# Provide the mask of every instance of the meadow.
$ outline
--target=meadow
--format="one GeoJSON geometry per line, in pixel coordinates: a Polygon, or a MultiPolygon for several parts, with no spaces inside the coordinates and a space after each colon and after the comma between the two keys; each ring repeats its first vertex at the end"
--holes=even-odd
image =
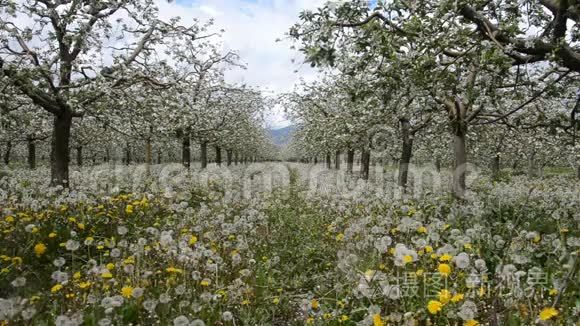
{"type": "Polygon", "coordinates": [[[580,197],[579,184],[562,175],[538,180],[516,175],[501,183],[482,176],[470,179],[467,197],[460,201],[443,191],[387,195],[384,190],[395,183],[344,179],[339,170],[321,172],[313,165],[293,163],[261,163],[187,172],[178,166],[154,165],[147,176],[135,166],[85,168],[71,174],[72,190],[46,187],[46,169],[9,171],[0,181],[0,325],[341,325],[526,325],[533,324],[574,325],[580,312],[577,277],[579,246],[580,197]]]}

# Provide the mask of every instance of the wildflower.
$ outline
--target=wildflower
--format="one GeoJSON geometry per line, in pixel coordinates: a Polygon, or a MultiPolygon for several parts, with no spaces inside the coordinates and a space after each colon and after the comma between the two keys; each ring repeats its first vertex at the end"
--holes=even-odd
{"type": "Polygon", "coordinates": [[[438,297],[439,297],[439,301],[443,304],[446,304],[451,300],[452,296],[449,290],[445,289],[444,289],[440,291],[438,297]]]}
{"type": "Polygon", "coordinates": [[[58,235],[57,234],[56,232],[53,232],[49,233],[48,237],[50,238],[54,238],[58,235]]]}
{"type": "Polygon", "coordinates": [[[197,244],[198,239],[195,235],[191,235],[189,239],[189,245],[195,245],[196,242],[197,244]]]}
{"type": "Polygon", "coordinates": [[[476,320],[472,319],[467,321],[464,323],[464,326],[479,326],[480,324],[476,320]]]}
{"type": "Polygon", "coordinates": [[[427,233],[427,228],[423,226],[422,226],[418,228],[417,231],[419,233],[423,233],[421,234],[427,233]]]}
{"type": "Polygon", "coordinates": [[[384,324],[379,313],[373,315],[373,326],[384,326],[384,324]]]}
{"type": "Polygon", "coordinates": [[[133,287],[129,286],[123,286],[121,290],[121,295],[126,298],[130,298],[133,294],[133,287]]]}
{"type": "Polygon", "coordinates": [[[34,246],[34,251],[37,257],[39,257],[43,255],[47,250],[47,249],[46,245],[42,243],[39,243],[34,246]]]}
{"type": "Polygon", "coordinates": [[[13,257],[11,260],[14,265],[21,265],[23,261],[21,257],[13,257]]]}
{"type": "Polygon", "coordinates": [[[85,226],[86,227],[84,223],[78,223],[77,226],[79,230],[85,230],[85,226]]]}
{"type": "Polygon", "coordinates": [[[341,315],[339,319],[340,322],[344,322],[349,320],[349,317],[346,315],[341,315]]]}
{"type": "Polygon", "coordinates": [[[278,305],[280,301],[279,297],[274,297],[272,301],[272,303],[277,305],[277,303],[278,305]]]}
{"type": "Polygon", "coordinates": [[[446,264],[439,264],[438,269],[439,273],[446,277],[447,276],[451,273],[451,269],[450,265],[446,264]]]}
{"type": "Polygon", "coordinates": [[[81,278],[81,273],[78,271],[73,274],[73,279],[77,280],[81,278]]]}
{"type": "Polygon", "coordinates": [[[311,302],[311,306],[313,310],[315,310],[319,309],[320,305],[317,299],[312,299],[311,302]]]}
{"type": "Polygon", "coordinates": [[[112,263],[108,263],[106,266],[106,268],[110,271],[114,270],[115,269],[115,265],[112,263]]]}
{"type": "Polygon", "coordinates": [[[407,255],[403,256],[403,261],[405,264],[410,263],[413,261],[413,257],[410,255],[407,255]]]}
{"type": "Polygon", "coordinates": [[[211,281],[211,280],[206,278],[204,279],[200,282],[201,287],[202,286],[207,287],[210,285],[211,281]]]}
{"type": "Polygon", "coordinates": [[[343,233],[339,233],[336,237],[336,241],[342,241],[344,239],[344,235],[343,233]]]}
{"type": "Polygon", "coordinates": [[[462,300],[463,300],[464,296],[463,294],[459,293],[454,295],[453,295],[451,299],[452,302],[456,303],[462,300]]]}
{"type": "Polygon", "coordinates": [[[108,271],[103,273],[102,272],[101,277],[105,279],[109,279],[113,277],[112,273],[108,271]]]}
{"type": "Polygon", "coordinates": [[[13,223],[15,220],[13,216],[7,216],[6,218],[5,216],[5,221],[8,223],[13,223]]]}
{"type": "Polygon", "coordinates": [[[53,286],[50,291],[52,292],[50,293],[56,293],[60,291],[63,287],[63,285],[61,284],[57,284],[53,286]]]}
{"type": "Polygon", "coordinates": [[[539,318],[544,321],[549,320],[559,315],[559,311],[556,309],[552,307],[547,307],[542,310],[539,315],[539,318]]]}
{"type": "Polygon", "coordinates": [[[130,214],[132,214],[134,210],[134,206],[129,204],[130,205],[127,205],[125,209],[125,213],[129,215],[130,214]]]}
{"type": "Polygon", "coordinates": [[[428,245],[429,246],[425,246],[425,249],[424,247],[426,253],[431,253],[433,251],[433,247],[428,245]]]}
{"type": "Polygon", "coordinates": [[[427,307],[428,311],[432,314],[436,314],[442,310],[442,306],[444,305],[440,302],[435,300],[431,300],[430,302],[429,300],[427,307]]]}
{"type": "Polygon", "coordinates": [[[177,274],[182,274],[183,272],[183,270],[178,268],[173,267],[170,267],[166,268],[166,270],[168,273],[177,274]]]}
{"type": "Polygon", "coordinates": [[[553,296],[558,294],[558,290],[554,288],[553,288],[549,290],[549,295],[553,296]]]}
{"type": "Polygon", "coordinates": [[[89,281],[85,282],[78,283],[80,284],[78,285],[80,289],[85,289],[91,286],[93,284],[89,281]]]}
{"type": "Polygon", "coordinates": [[[453,258],[452,256],[446,253],[447,254],[443,254],[439,259],[440,262],[444,262],[449,261],[453,258]]]}

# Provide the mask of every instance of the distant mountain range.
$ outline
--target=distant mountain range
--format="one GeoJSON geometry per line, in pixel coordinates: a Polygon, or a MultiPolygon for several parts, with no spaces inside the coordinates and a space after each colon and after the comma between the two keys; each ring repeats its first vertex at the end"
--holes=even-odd
{"type": "Polygon", "coordinates": [[[269,129],[270,136],[274,144],[280,147],[284,147],[288,145],[290,143],[292,136],[296,130],[296,126],[292,125],[286,127],[277,129],[269,129]]]}

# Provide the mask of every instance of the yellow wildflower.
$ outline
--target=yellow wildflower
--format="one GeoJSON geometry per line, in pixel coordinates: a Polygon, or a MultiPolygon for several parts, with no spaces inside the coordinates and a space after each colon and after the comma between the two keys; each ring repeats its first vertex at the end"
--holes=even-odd
{"type": "Polygon", "coordinates": [[[191,235],[189,239],[189,245],[194,245],[198,240],[198,239],[195,235],[191,235]]]}
{"type": "Polygon", "coordinates": [[[34,251],[37,257],[39,257],[43,255],[47,250],[47,249],[46,245],[42,243],[39,243],[34,246],[34,251]]]}
{"type": "Polygon", "coordinates": [[[463,300],[464,296],[463,294],[459,293],[454,295],[453,296],[451,299],[452,302],[456,303],[462,300],[463,300]]]}
{"type": "Polygon", "coordinates": [[[56,293],[60,291],[63,287],[63,285],[61,284],[58,284],[54,285],[51,289],[51,293],[56,293]]]}
{"type": "Polygon", "coordinates": [[[311,305],[312,309],[316,310],[319,309],[320,305],[317,299],[312,299],[311,301],[311,305]]]}
{"type": "Polygon", "coordinates": [[[439,273],[440,273],[444,276],[448,276],[451,272],[451,266],[447,264],[439,264],[438,269],[439,273]]]}
{"type": "Polygon", "coordinates": [[[444,262],[449,261],[453,258],[451,255],[447,254],[443,254],[439,259],[440,262],[444,262]]]}
{"type": "Polygon", "coordinates": [[[132,296],[133,292],[133,287],[129,286],[124,286],[123,288],[122,286],[121,292],[122,296],[126,298],[130,298],[132,296]]]}
{"type": "Polygon", "coordinates": [[[377,313],[373,315],[373,326],[384,326],[384,324],[382,320],[381,315],[377,313]]]}
{"type": "Polygon", "coordinates": [[[559,311],[556,309],[552,307],[546,307],[540,312],[539,317],[540,319],[544,321],[549,320],[559,315],[559,311]]]}
{"type": "Polygon", "coordinates": [[[464,323],[464,326],[478,326],[480,325],[479,322],[473,319],[469,320],[464,323]]]}
{"type": "Polygon", "coordinates": [[[428,311],[432,314],[436,314],[442,310],[442,306],[444,305],[440,302],[435,300],[431,300],[430,302],[429,300],[427,307],[428,311]]]}
{"type": "Polygon", "coordinates": [[[442,304],[446,304],[451,300],[452,296],[449,290],[445,289],[444,289],[440,291],[438,297],[439,295],[439,300],[442,304]]]}

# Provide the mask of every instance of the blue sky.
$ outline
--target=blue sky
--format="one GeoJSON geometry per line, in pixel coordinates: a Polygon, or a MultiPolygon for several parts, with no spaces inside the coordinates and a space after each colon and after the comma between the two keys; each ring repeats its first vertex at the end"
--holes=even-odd
{"type": "MultiPolygon", "coordinates": [[[[225,29],[223,40],[225,50],[237,50],[247,67],[246,71],[240,69],[227,73],[227,79],[231,82],[244,83],[261,88],[268,94],[274,94],[291,91],[300,79],[311,80],[316,79],[316,73],[307,65],[302,64],[303,59],[297,51],[290,49],[291,43],[285,39],[285,34],[293,24],[297,22],[300,11],[307,9],[315,9],[327,1],[323,0],[174,0],[171,4],[164,0],[158,0],[161,12],[165,17],[181,16],[184,23],[196,17],[201,20],[214,19],[216,29],[225,29]],[[281,42],[275,41],[282,38],[281,42]]],[[[280,127],[289,124],[283,114],[283,108],[277,107],[272,109],[268,119],[272,127],[280,127]]]]}

